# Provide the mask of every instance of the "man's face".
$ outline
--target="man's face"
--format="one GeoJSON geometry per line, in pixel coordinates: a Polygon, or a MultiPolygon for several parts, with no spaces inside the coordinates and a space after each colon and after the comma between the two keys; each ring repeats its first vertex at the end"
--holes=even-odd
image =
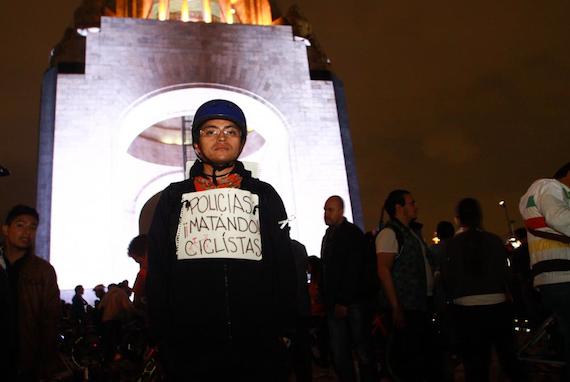
{"type": "Polygon", "coordinates": [[[194,144],[194,148],[197,153],[215,163],[225,163],[233,161],[238,158],[241,148],[241,130],[236,124],[230,121],[221,119],[214,119],[205,122],[200,129],[200,135],[198,144],[194,144]]]}
{"type": "Polygon", "coordinates": [[[33,246],[35,238],[38,222],[35,217],[28,215],[19,215],[8,225],[2,225],[2,231],[6,241],[7,248],[13,248],[23,250],[27,249],[33,246]]]}
{"type": "Polygon", "coordinates": [[[405,203],[403,207],[402,208],[403,215],[405,219],[409,222],[413,221],[413,220],[417,219],[418,215],[418,208],[414,199],[412,195],[407,193],[404,197],[404,201],[405,203]]]}
{"type": "Polygon", "coordinates": [[[324,221],[327,226],[333,226],[338,224],[342,222],[343,218],[343,214],[344,212],[339,201],[335,198],[329,198],[326,202],[324,206],[324,221]]]}

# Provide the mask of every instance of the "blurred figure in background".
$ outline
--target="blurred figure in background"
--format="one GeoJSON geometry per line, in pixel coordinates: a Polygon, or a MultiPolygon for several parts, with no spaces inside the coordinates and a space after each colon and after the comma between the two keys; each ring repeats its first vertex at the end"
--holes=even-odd
{"type": "Polygon", "coordinates": [[[132,239],[128,247],[128,256],[132,258],[140,267],[136,277],[134,285],[132,289],[134,294],[134,307],[146,313],[147,300],[146,302],[146,281],[148,265],[147,257],[148,247],[148,236],[144,234],[141,234],[132,239]]]}
{"type": "Polygon", "coordinates": [[[520,364],[515,355],[512,321],[512,307],[508,300],[508,276],[507,253],[500,237],[482,230],[482,211],[477,199],[465,198],[459,202],[456,212],[460,228],[456,236],[449,240],[443,248],[444,262],[442,270],[442,277],[447,296],[453,301],[455,323],[457,330],[460,352],[464,366],[466,382],[482,382],[490,380],[491,350],[495,347],[502,368],[511,381],[522,381],[523,377],[520,364]]]}
{"type": "Polygon", "coordinates": [[[108,291],[98,305],[98,309],[101,313],[102,335],[102,339],[104,350],[104,358],[106,362],[110,362],[118,360],[120,356],[119,349],[120,341],[122,337],[122,325],[126,322],[131,319],[135,311],[129,299],[127,294],[123,288],[114,283],[108,285],[108,291]]]}
{"type": "Polygon", "coordinates": [[[84,322],[85,318],[86,310],[88,303],[83,297],[84,289],[82,285],[77,285],[75,288],[75,294],[72,299],[72,315],[73,319],[79,322],[80,324],[84,322]]]}
{"type": "Polygon", "coordinates": [[[104,285],[102,284],[97,284],[93,289],[94,294],[95,292],[96,299],[94,302],[94,307],[97,308],[99,304],[105,295],[106,293],[106,289],[104,285]]]}
{"type": "Polygon", "coordinates": [[[96,298],[94,302],[94,310],[92,311],[92,315],[94,323],[97,333],[101,336],[103,335],[102,316],[102,310],[98,308],[102,300],[106,294],[106,287],[102,284],[98,284],[92,289],[95,294],[96,298]]]}
{"type": "Polygon", "coordinates": [[[308,260],[309,290],[311,313],[311,330],[314,342],[313,345],[313,357],[316,363],[319,367],[328,368],[329,364],[329,358],[330,350],[328,336],[328,331],[325,314],[325,308],[322,295],[320,289],[320,284],[322,269],[321,259],[316,256],[309,256],[308,260]]]}

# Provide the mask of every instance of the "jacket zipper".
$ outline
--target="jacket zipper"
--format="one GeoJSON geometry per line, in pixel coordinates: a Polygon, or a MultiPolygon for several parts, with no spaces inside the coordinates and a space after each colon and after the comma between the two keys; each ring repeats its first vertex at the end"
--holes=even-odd
{"type": "Polygon", "coordinates": [[[232,325],[230,307],[229,284],[228,269],[228,265],[224,263],[224,279],[225,289],[226,311],[226,321],[228,332],[228,338],[230,342],[231,342],[233,338],[232,331],[232,325]]]}

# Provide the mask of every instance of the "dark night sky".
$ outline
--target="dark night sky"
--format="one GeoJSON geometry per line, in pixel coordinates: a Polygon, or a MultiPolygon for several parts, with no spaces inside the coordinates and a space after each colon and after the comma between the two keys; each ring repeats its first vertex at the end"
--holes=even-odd
{"type": "MultiPolygon", "coordinates": [[[[333,71],[344,81],[367,230],[373,227],[386,194],[393,188],[405,188],[412,191],[420,207],[420,220],[426,224],[425,235],[429,236],[438,220],[453,218],[453,205],[463,196],[474,196],[482,202],[488,229],[501,235],[507,230],[504,215],[496,202],[506,199],[512,217],[520,224],[517,208],[518,198],[534,178],[551,175],[562,163],[569,161],[570,123],[570,2],[563,0],[540,2],[530,0],[461,2],[447,0],[441,2],[361,0],[354,2],[330,0],[298,0],[299,5],[333,64],[333,71]]],[[[59,41],[80,0],[59,0],[55,2],[37,2],[24,8],[16,2],[6,3],[0,17],[3,46],[0,89],[0,163],[12,170],[13,176],[0,179],[0,213],[4,214],[11,205],[20,202],[34,204],[35,190],[40,84],[43,71],[47,68],[49,51],[59,41]]],[[[277,0],[282,12],[295,1],[277,0]]]]}

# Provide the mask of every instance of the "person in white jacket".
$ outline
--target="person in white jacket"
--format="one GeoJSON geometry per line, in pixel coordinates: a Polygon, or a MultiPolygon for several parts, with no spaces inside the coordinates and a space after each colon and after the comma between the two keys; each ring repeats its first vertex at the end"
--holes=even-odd
{"type": "Polygon", "coordinates": [[[552,179],[539,179],[534,182],[520,200],[519,207],[527,231],[532,272],[534,277],[534,285],[540,292],[544,305],[552,310],[559,323],[560,331],[564,339],[564,348],[566,365],[564,373],[565,380],[570,380],[570,161],[555,173],[552,179]]]}

